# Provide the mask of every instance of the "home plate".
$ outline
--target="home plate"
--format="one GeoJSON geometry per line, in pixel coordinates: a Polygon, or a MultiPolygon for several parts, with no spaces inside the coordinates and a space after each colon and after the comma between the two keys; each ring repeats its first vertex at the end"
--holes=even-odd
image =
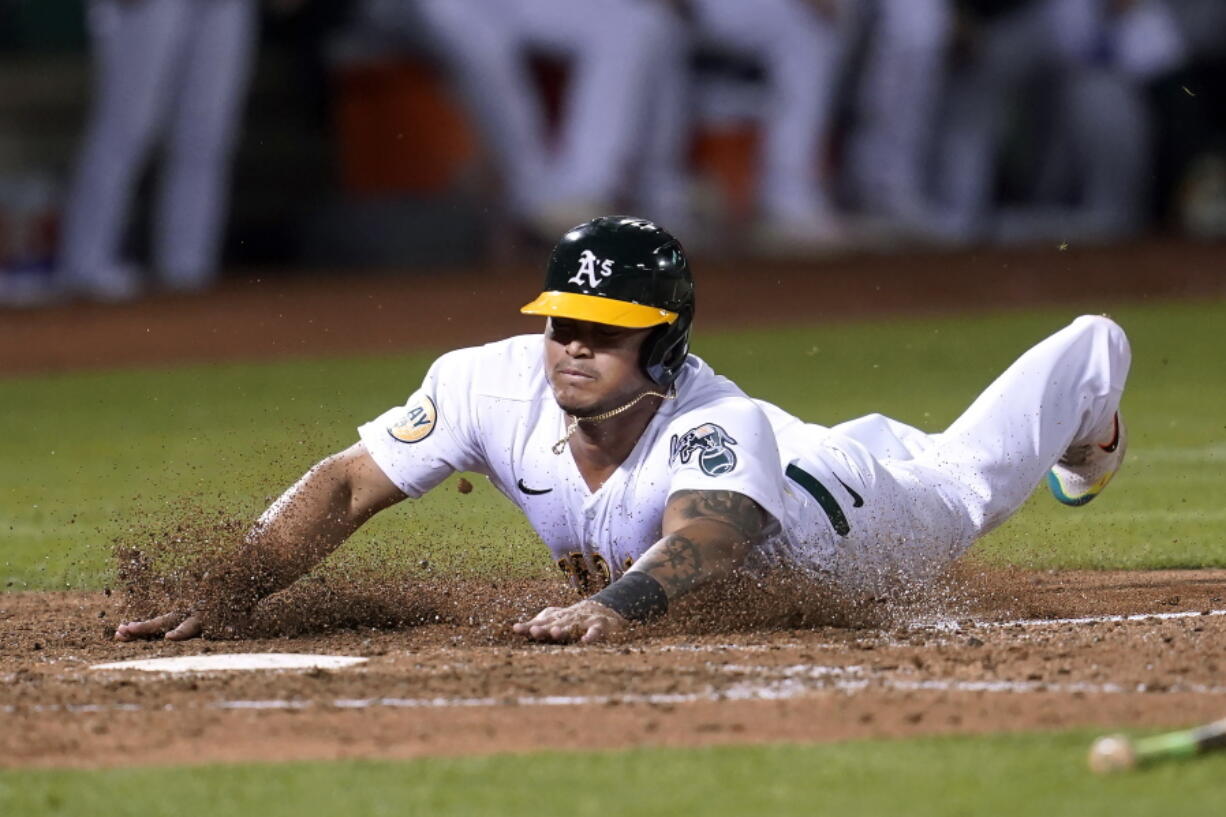
{"type": "Polygon", "coordinates": [[[363,657],[282,653],[237,653],[181,656],[123,661],[93,665],[92,670],[133,670],[170,673],[191,672],[274,670],[299,669],[335,669],[356,665],[368,660],[363,657]]]}

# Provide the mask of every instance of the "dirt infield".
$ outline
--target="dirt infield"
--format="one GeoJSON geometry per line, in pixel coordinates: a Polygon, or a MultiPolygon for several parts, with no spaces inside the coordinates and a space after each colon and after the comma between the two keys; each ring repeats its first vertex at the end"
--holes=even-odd
{"type": "Polygon", "coordinates": [[[1226,701],[1226,571],[1174,571],[1143,573],[977,573],[964,577],[956,616],[931,608],[911,622],[880,628],[815,626],[798,629],[711,629],[697,636],[647,630],[620,644],[569,648],[526,644],[511,635],[506,625],[519,612],[562,591],[551,582],[457,591],[466,600],[440,622],[396,629],[357,629],[259,641],[115,644],[106,640],[119,615],[117,597],[96,593],[19,593],[0,596],[0,723],[0,765],[85,766],[481,753],[528,750],[884,737],[1082,726],[1122,727],[1194,722],[1220,716],[1226,701]],[[95,662],[213,652],[303,652],[368,656],[366,664],[333,671],[219,672],[186,675],[88,669],[95,662]]]}
{"type": "MultiPolygon", "coordinates": [[[[289,636],[251,641],[116,644],[108,639],[121,615],[118,593],[0,593],[0,766],[101,766],[373,756],[388,757],[554,749],[838,739],[1097,725],[1111,727],[1189,723],[1220,716],[1226,708],[1226,571],[1123,573],[1000,573],[966,568],[942,597],[883,626],[816,623],[801,628],[714,622],[683,632],[649,627],[623,643],[588,648],[527,645],[510,634],[508,623],[566,595],[556,583],[457,584],[416,624],[326,629],[326,621],[307,624],[289,636]],[[135,658],[227,651],[304,652],[367,656],[369,662],[344,670],[170,675],[90,670],[90,664],[135,658]]],[[[166,297],[124,306],[75,305],[50,310],[0,313],[0,375],[136,365],[448,347],[530,330],[512,308],[532,295],[540,277],[535,269],[458,275],[285,281],[234,280],[215,295],[196,299],[166,297]]],[[[700,293],[700,327],[756,325],[762,322],[1058,303],[1096,305],[1095,293],[1109,292],[1111,301],[1171,296],[1225,297],[1220,247],[1154,244],[1102,250],[1046,250],[896,258],[871,256],[806,265],[755,266],[754,298],[746,298],[746,271],[730,264],[708,266],[700,293]]]]}

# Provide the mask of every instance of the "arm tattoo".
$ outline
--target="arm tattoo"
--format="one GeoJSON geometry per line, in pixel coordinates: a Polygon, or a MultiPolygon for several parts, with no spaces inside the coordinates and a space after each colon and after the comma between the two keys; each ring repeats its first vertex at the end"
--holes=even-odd
{"type": "Polygon", "coordinates": [[[742,494],[731,491],[678,491],[670,502],[681,503],[681,512],[685,519],[709,519],[721,522],[730,526],[747,539],[755,540],[760,537],[765,524],[764,511],[754,500],[742,494]]]}
{"type": "Polygon", "coordinates": [[[747,547],[761,539],[767,516],[755,501],[739,493],[728,491],[682,491],[673,496],[669,506],[678,511],[684,523],[681,530],[669,534],[653,545],[633,569],[647,572],[660,583],[670,598],[675,598],[731,570],[744,554],[747,547]]]}
{"type": "Polygon", "coordinates": [[[647,572],[660,583],[670,598],[674,598],[698,586],[707,578],[706,574],[712,554],[705,552],[710,548],[679,534],[672,534],[658,541],[635,566],[635,570],[647,572]]]}

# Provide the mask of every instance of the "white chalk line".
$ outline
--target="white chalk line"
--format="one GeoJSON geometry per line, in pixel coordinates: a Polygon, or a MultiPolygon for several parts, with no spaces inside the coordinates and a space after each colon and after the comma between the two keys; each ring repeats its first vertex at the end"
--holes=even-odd
{"type": "Polygon", "coordinates": [[[1159,613],[1113,614],[1067,618],[1050,618],[1018,619],[997,621],[987,620],[945,618],[937,619],[915,619],[909,625],[917,630],[932,629],[945,633],[984,629],[1033,628],[1068,625],[1092,625],[1108,623],[1121,623],[1175,620],[1226,616],[1226,610],[1202,610],[1159,613]]]}
{"type": "Polygon", "coordinates": [[[1029,627],[1074,624],[1091,624],[1125,622],[1138,622],[1154,620],[1170,620],[1225,616],[1226,610],[1200,610],[1159,613],[1147,613],[1120,615],[1108,615],[1050,619],[1022,619],[998,622],[980,622],[974,626],[993,627],[1029,627]]]}
{"type": "MultiPolygon", "coordinates": [[[[1032,628],[1051,626],[1162,621],[1226,616],[1226,609],[1202,610],[1158,613],[1112,614],[1067,618],[1044,618],[1004,620],[1000,621],[969,619],[919,619],[912,622],[911,626],[917,629],[935,629],[942,632],[983,629],[1032,628]]],[[[762,652],[802,648],[835,648],[848,646],[845,644],[818,642],[776,642],[769,645],[756,644],[740,645],[732,643],[705,645],[668,645],[639,648],[636,652],[653,653],[688,652],[694,653],[717,652],[762,652]]],[[[617,652],[620,648],[608,648],[606,652],[617,652]]],[[[871,637],[871,631],[865,631],[865,637],[871,637]]]]}
{"type": "MultiPolygon", "coordinates": [[[[93,713],[167,711],[190,709],[244,710],[367,709],[429,709],[519,707],[562,707],[616,705],[669,705],[730,701],[783,701],[831,692],[856,693],[870,690],[1010,694],[1046,693],[1051,694],[1171,694],[1226,695],[1226,685],[1176,683],[1167,685],[1002,680],[913,679],[880,677],[861,665],[836,666],[800,664],[782,667],[765,667],[754,665],[713,665],[709,668],[733,675],[743,674],[768,677],[737,681],[721,689],[710,688],[689,693],[656,693],[605,695],[580,695],[399,698],[395,697],[339,698],[328,701],[289,699],[223,700],[196,707],[179,707],[169,704],[149,708],[136,704],[88,704],[36,705],[20,708],[23,713],[93,713]]],[[[1,707],[0,712],[13,715],[20,709],[12,705],[1,707]]]]}
{"type": "MultiPolygon", "coordinates": [[[[393,708],[398,709],[462,708],[508,706],[537,707],[636,704],[664,705],[731,700],[786,700],[821,691],[858,692],[873,686],[890,691],[931,691],[981,693],[1125,694],[1129,693],[1162,694],[1182,693],[1212,695],[1226,694],[1226,685],[1174,684],[1157,687],[1144,684],[1126,685],[1107,683],[988,680],[966,681],[947,679],[914,680],[861,677],[864,667],[803,665],[780,668],[751,665],[721,665],[722,671],[758,674],[774,673],[783,677],[762,683],[740,683],[724,689],[687,693],[602,695],[588,696],[514,696],[471,698],[394,698],[336,699],[330,702],[279,699],[218,701],[205,706],[223,710],[299,710],[318,706],[339,709],[393,708]],[[822,679],[824,685],[805,684],[805,680],[822,679]]],[[[1076,624],[1120,623],[1226,616],[1226,610],[1209,610],[1093,616],[1053,619],[1021,619],[1002,621],[944,621],[924,625],[946,631],[979,628],[1037,627],[1076,624]]],[[[174,705],[147,707],[136,704],[83,704],[43,705],[37,704],[26,707],[0,705],[0,713],[33,712],[103,713],[116,712],[177,711],[174,705]]],[[[667,645],[635,649],[639,653],[693,652],[757,652],[844,645],[819,645],[798,642],[767,645],[724,643],[705,645],[667,645]]]]}
{"type": "MultiPolygon", "coordinates": [[[[934,629],[943,632],[980,629],[1027,628],[1068,625],[1141,622],[1156,620],[1172,620],[1226,616],[1226,609],[1212,609],[1159,613],[1113,614],[1067,618],[1044,618],[1001,620],[953,619],[916,620],[910,625],[918,629],[934,629]]],[[[769,644],[744,644],[728,643],[685,645],[659,645],[633,648],[633,653],[649,653],[771,652],[789,649],[807,648],[811,649],[848,647],[847,643],[825,642],[773,642],[769,644]]],[[[621,646],[604,648],[605,653],[618,653],[626,648],[621,646]]],[[[865,630],[864,637],[873,638],[872,631],[865,630]]],[[[563,645],[555,651],[560,652],[569,649],[563,645]]]]}

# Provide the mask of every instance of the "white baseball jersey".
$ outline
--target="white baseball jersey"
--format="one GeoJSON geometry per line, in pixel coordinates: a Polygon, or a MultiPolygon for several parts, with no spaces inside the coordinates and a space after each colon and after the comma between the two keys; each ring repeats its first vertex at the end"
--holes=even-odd
{"type": "Polygon", "coordinates": [[[750,397],[691,354],[676,381],[676,399],[662,403],[630,455],[597,492],[589,490],[567,448],[558,456],[551,449],[564,435],[568,419],[555,400],[543,369],[543,337],[530,335],[448,353],[437,360],[407,404],[391,409],[358,430],[368,453],[389,478],[410,497],[419,497],[457,470],[482,473],[523,511],[558,563],[574,579],[615,580],[659,538],[666,500],[680,490],[734,491],[754,499],[770,516],[766,537],[745,565],[755,571],[777,562],[820,572],[846,588],[878,592],[904,581],[927,580],[1020,507],[1051,466],[1073,443],[1093,440],[1112,425],[1131,357],[1123,331],[1109,319],[1087,315],[1037,345],[1016,361],[945,432],[931,435],[878,414],[827,427],[806,423],[771,404],[750,397]]]}
{"type": "Polygon", "coordinates": [[[595,493],[589,490],[568,449],[554,455],[552,448],[565,434],[568,419],[556,402],[543,370],[543,341],[541,335],[528,335],[445,354],[431,367],[422,386],[404,406],[393,408],[358,430],[369,454],[392,481],[410,497],[419,497],[457,470],[483,474],[523,512],[563,569],[596,570],[604,580],[616,579],[661,536],[662,513],[669,496],[680,490],[727,490],[753,498],[770,516],[769,537],[759,549],[759,557],[787,558],[797,537],[813,546],[828,545],[835,536],[828,518],[805,513],[814,500],[787,483],[774,425],[800,422],[776,408],[749,398],[734,384],[691,354],[676,381],[677,398],[663,403],[628,458],[595,493]]]}

